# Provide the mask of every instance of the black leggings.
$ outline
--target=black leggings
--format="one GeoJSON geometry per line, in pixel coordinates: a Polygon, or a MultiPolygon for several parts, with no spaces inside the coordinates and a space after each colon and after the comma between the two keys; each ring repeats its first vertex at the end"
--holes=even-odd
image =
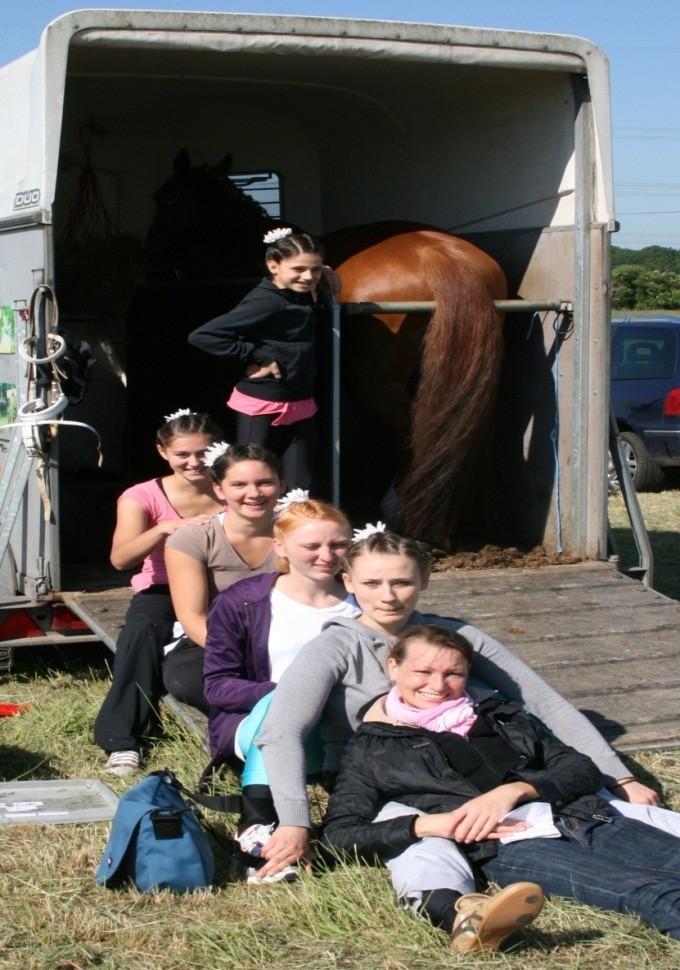
{"type": "Polygon", "coordinates": [[[172,629],[175,618],[168,587],[158,586],[139,592],[133,597],[127,612],[124,625],[117,640],[112,683],[94,724],[95,742],[107,752],[137,749],[156,718],[157,702],[164,692],[162,673],[163,647],[172,639],[172,629]]]}
{"type": "Polygon", "coordinates": [[[202,711],[207,715],[208,711],[208,705],[204,698],[202,681],[203,673],[204,649],[199,646],[184,635],[163,661],[163,681],[167,692],[178,700],[202,711]]]}
{"type": "Polygon", "coordinates": [[[271,426],[277,415],[249,415],[237,413],[237,440],[239,444],[252,443],[268,448],[278,455],[282,462],[284,479],[288,490],[295,488],[313,489],[313,467],[315,456],[315,421],[313,417],[289,425],[271,426]]]}

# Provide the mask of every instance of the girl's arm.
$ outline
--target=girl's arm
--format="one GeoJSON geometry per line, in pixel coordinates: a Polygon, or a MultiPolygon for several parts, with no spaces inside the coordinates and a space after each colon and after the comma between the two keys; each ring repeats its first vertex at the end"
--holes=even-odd
{"type": "Polygon", "coordinates": [[[167,520],[149,527],[146,510],[133,498],[120,498],[117,507],[117,520],[112,542],[110,557],[111,564],[118,570],[131,569],[141,564],[144,559],[158,544],[174,531],[183,520],[167,520]]]}
{"type": "Polygon", "coordinates": [[[207,627],[208,602],[209,598],[207,573],[205,564],[189,555],[176,549],[165,547],[165,562],[172,601],[176,616],[188,638],[200,646],[205,647],[207,627]]]}
{"type": "Polygon", "coordinates": [[[254,653],[240,600],[235,598],[232,588],[221,593],[213,600],[208,612],[205,648],[203,683],[205,697],[209,704],[229,713],[249,712],[261,698],[273,690],[276,685],[268,679],[260,681],[253,679],[246,662],[254,653]]]}
{"type": "Polygon", "coordinates": [[[209,321],[192,332],[188,338],[190,344],[209,354],[231,357],[243,362],[252,361],[260,364],[270,362],[259,358],[257,351],[262,324],[271,319],[277,309],[271,298],[264,298],[256,293],[249,295],[232,310],[209,321]]]}
{"type": "Polygon", "coordinates": [[[322,634],[305,646],[285,672],[278,684],[271,705],[255,743],[261,749],[276,809],[281,826],[311,827],[309,808],[307,800],[304,744],[306,737],[321,717],[327,700],[334,686],[341,682],[346,668],[346,657],[340,647],[333,643],[331,631],[322,634]]]}

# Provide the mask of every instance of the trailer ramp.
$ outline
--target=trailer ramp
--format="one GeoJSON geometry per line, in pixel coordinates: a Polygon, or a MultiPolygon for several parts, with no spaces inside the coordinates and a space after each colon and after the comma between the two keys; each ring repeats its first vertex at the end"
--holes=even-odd
{"type": "Polygon", "coordinates": [[[518,655],[595,724],[608,741],[620,752],[680,746],[680,603],[626,577],[606,562],[588,562],[572,565],[471,571],[455,570],[434,574],[420,604],[424,611],[463,618],[493,636],[518,655]]]}
{"type": "MultiPolygon", "coordinates": [[[[61,597],[66,605],[77,615],[86,622],[93,632],[114,652],[118,636],[122,628],[127,610],[133,593],[130,587],[86,592],[75,592],[63,593],[61,597]]],[[[169,695],[162,698],[164,704],[189,730],[200,738],[205,750],[209,751],[207,731],[207,717],[196,709],[181,703],[169,695]]]]}
{"type": "MultiPolygon", "coordinates": [[[[680,746],[680,603],[629,579],[607,563],[589,562],[573,565],[487,570],[454,570],[433,574],[421,601],[422,610],[465,619],[497,638],[525,661],[589,718],[619,752],[680,746]]],[[[113,651],[132,593],[127,588],[64,594],[64,600],[113,651]]],[[[205,742],[207,720],[201,713],[166,696],[163,701],[184,724],[205,742]]]]}

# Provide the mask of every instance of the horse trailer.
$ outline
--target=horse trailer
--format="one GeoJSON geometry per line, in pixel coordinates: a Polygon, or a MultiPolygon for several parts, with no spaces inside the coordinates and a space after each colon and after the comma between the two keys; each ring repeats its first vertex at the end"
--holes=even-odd
{"type": "MultiPolygon", "coordinates": [[[[4,137],[0,168],[0,494],[0,640],[7,646],[94,635],[112,643],[126,595],[109,593],[113,583],[106,567],[116,496],[127,484],[152,474],[152,439],[163,414],[189,404],[223,417],[229,370],[186,346],[187,333],[241,295],[243,281],[150,273],[146,240],[154,218],[154,193],[172,174],[173,159],[184,149],[196,166],[214,165],[230,152],[235,183],[282,218],[319,235],[364,223],[405,220],[446,230],[474,243],[502,264],[515,304],[505,318],[503,363],[495,428],[497,519],[505,542],[525,548],[539,544],[573,559],[606,561],[610,235],[614,231],[609,82],[607,58],[593,43],[578,37],[436,25],[287,16],[96,9],[65,14],[46,26],[37,49],[0,69],[0,115],[4,137]],[[59,382],[41,372],[61,349],[53,333],[59,306],[59,326],[90,345],[95,358],[90,387],[80,404],[65,404],[59,382]],[[85,623],[83,630],[62,615],[61,633],[53,611],[66,603],[85,623]],[[101,439],[102,465],[92,428],[101,439]]],[[[344,423],[339,464],[360,464],[365,479],[381,472],[371,441],[344,423]]],[[[339,495],[352,511],[353,495],[339,495]]],[[[224,237],[239,228],[222,225],[224,237]]]]}

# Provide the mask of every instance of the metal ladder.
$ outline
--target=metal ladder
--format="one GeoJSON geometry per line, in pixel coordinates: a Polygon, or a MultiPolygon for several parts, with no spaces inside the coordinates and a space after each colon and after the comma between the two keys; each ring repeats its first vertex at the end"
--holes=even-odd
{"type": "Polygon", "coordinates": [[[35,464],[35,459],[29,455],[24,443],[21,433],[15,433],[11,441],[3,474],[0,480],[0,563],[4,559],[18,515],[31,471],[35,464]]]}

